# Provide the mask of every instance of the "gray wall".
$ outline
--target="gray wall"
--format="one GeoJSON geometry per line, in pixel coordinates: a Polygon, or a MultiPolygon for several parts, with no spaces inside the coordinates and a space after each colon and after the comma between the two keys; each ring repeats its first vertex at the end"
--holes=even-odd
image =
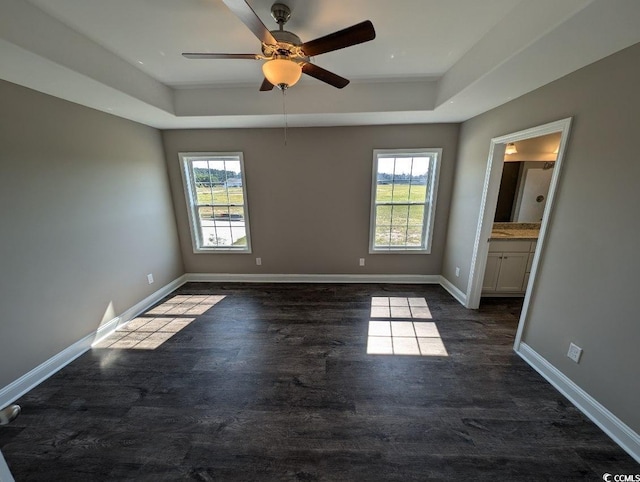
{"type": "Polygon", "coordinates": [[[454,124],[434,124],[425,126],[411,125],[364,127],[310,128],[289,129],[286,147],[283,129],[184,130],[163,132],[165,149],[186,272],[292,274],[406,274],[439,275],[441,270],[459,126],[454,124]],[[373,148],[417,148],[422,147],[443,147],[432,252],[428,255],[388,254],[368,255],[368,244],[373,148]],[[244,155],[253,254],[193,254],[184,191],[179,167],[178,152],[242,151],[244,155]],[[358,258],[366,258],[366,267],[359,267],[358,258]],[[262,257],[263,266],[256,266],[255,257],[262,257]]]}
{"type": "Polygon", "coordinates": [[[556,200],[533,294],[523,339],[526,343],[634,430],[640,433],[640,413],[637,409],[640,387],[638,381],[640,326],[637,305],[639,287],[640,257],[638,253],[640,222],[637,209],[640,204],[640,164],[637,153],[637,139],[640,122],[640,45],[635,45],[522,97],[464,123],[461,129],[459,155],[450,215],[447,245],[442,273],[462,291],[466,290],[489,147],[491,138],[567,117],[574,117],[556,200]],[[565,357],[571,340],[584,349],[581,363],[577,365],[565,357]],[[461,267],[461,278],[454,278],[455,265],[461,267]]]}
{"type": "Polygon", "coordinates": [[[0,242],[1,279],[0,296],[0,387],[5,386],[98,328],[104,317],[121,313],[183,273],[160,135],[157,130],[140,125],[5,82],[0,82],[0,216],[2,227],[0,242]],[[148,285],[146,273],[154,273],[156,284],[148,285]]]}

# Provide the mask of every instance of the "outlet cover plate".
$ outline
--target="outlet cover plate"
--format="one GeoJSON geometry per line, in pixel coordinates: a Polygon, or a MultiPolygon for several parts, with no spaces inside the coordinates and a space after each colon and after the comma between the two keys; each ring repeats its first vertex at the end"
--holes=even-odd
{"type": "Polygon", "coordinates": [[[582,349],[578,346],[573,343],[570,343],[569,352],[568,350],[567,356],[574,361],[574,362],[579,363],[582,352],[582,349]]]}

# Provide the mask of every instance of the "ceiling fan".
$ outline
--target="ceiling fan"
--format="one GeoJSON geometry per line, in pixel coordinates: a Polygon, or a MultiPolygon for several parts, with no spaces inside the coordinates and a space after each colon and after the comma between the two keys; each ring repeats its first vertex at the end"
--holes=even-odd
{"type": "Polygon", "coordinates": [[[262,67],[265,78],[259,91],[271,91],[275,85],[282,91],[295,84],[303,73],[340,89],[348,85],[349,80],[322,68],[308,61],[310,57],[366,42],[375,39],[375,31],[372,23],[368,20],[311,41],[303,43],[297,35],[284,29],[285,23],[290,19],[291,11],[287,5],[280,3],[274,3],[271,8],[271,14],[280,29],[269,31],[246,0],[223,0],[226,6],[242,21],[262,43],[262,54],[196,53],[182,53],[187,59],[241,59],[266,60],[262,67]]]}

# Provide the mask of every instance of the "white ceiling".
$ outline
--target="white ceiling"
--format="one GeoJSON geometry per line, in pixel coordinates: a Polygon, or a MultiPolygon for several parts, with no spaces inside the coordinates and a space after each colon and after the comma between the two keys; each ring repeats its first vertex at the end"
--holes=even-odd
{"type": "MultiPolygon", "coordinates": [[[[34,4],[65,24],[139,68],[157,80],[170,86],[246,83],[257,86],[261,83],[260,62],[243,60],[223,61],[190,61],[181,57],[181,52],[211,52],[260,53],[260,43],[220,0],[29,0],[34,4]]],[[[348,2],[342,0],[302,1],[290,2],[292,17],[285,27],[300,36],[305,42],[370,18],[377,28],[377,39],[373,43],[323,55],[316,59],[316,63],[354,80],[369,80],[414,77],[439,77],[446,71],[511,9],[521,0],[435,0],[401,1],[375,0],[348,2]]],[[[277,29],[277,25],[270,15],[270,7],[275,0],[248,0],[267,28],[277,29]]]]}
{"type": "MultiPolygon", "coordinates": [[[[316,57],[313,62],[353,81],[341,91],[308,77],[287,91],[286,100],[289,126],[371,124],[462,121],[523,94],[601,58],[640,41],[640,3],[636,0],[390,0],[284,0],[292,9],[292,17],[286,28],[308,41],[367,19],[373,22],[378,37],[373,41],[316,57]]],[[[0,0],[0,78],[159,128],[204,127],[266,127],[282,125],[282,99],[279,91],[257,92],[262,79],[260,60],[187,60],[179,54],[186,51],[245,53],[259,53],[260,43],[220,0],[0,0]]],[[[273,0],[247,0],[267,27],[277,28],[269,13],[273,0]]]]}

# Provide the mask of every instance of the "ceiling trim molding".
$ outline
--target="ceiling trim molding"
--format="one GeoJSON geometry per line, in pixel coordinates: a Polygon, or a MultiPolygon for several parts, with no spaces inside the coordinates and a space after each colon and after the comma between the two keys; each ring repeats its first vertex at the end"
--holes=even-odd
{"type": "MultiPolygon", "coordinates": [[[[640,3],[636,0],[563,0],[538,0],[534,2],[522,2],[510,11],[440,78],[377,79],[373,81],[357,80],[343,90],[337,90],[311,79],[288,90],[284,99],[288,123],[291,127],[461,122],[498,106],[640,41],[640,3]]],[[[279,127],[283,125],[283,98],[278,90],[260,94],[256,86],[245,85],[192,88],[171,88],[64,24],[29,2],[22,0],[0,0],[3,11],[0,21],[0,78],[51,95],[160,129],[203,128],[279,127]]],[[[429,59],[415,59],[425,63],[429,59]]]]}

